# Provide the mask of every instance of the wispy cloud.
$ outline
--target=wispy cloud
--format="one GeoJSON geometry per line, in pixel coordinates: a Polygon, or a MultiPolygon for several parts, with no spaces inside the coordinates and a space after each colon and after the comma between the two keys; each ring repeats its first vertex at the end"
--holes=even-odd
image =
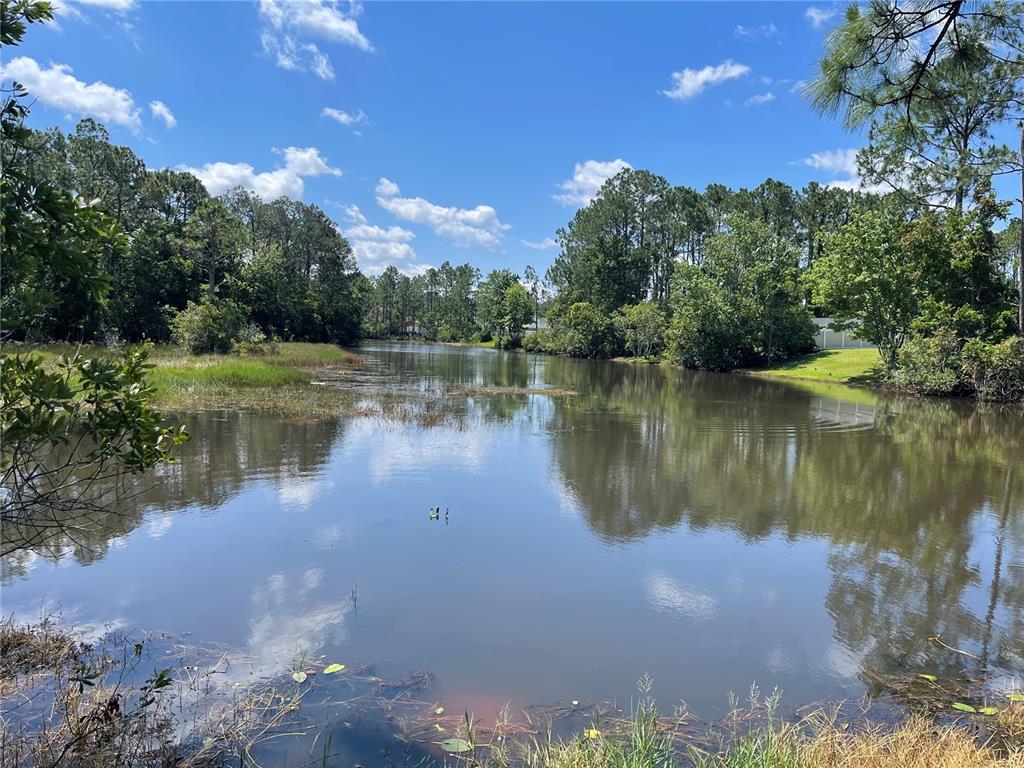
{"type": "Polygon", "coordinates": [[[343,7],[335,0],[260,0],[259,14],[263,23],[260,38],[264,52],[273,57],[280,68],[297,71],[310,71],[322,79],[334,80],[335,72],[328,56],[311,38],[351,46],[367,52],[373,52],[373,46],[359,28],[357,19],[363,8],[354,1],[343,7]]]}
{"type": "Polygon", "coordinates": [[[836,9],[823,9],[813,6],[809,6],[805,11],[804,16],[810,23],[813,28],[818,29],[822,28],[825,24],[837,15],[836,9]]]}
{"type": "Polygon", "coordinates": [[[171,110],[162,101],[154,100],[149,103],[150,111],[154,118],[158,118],[164,122],[166,128],[170,129],[176,127],[177,121],[171,110]]]}
{"type": "Polygon", "coordinates": [[[692,99],[704,91],[707,87],[715,85],[743,76],[750,72],[750,67],[728,59],[715,66],[706,66],[700,69],[692,69],[688,68],[671,74],[672,88],[660,92],[670,99],[681,101],[692,99]]]}
{"type": "Polygon", "coordinates": [[[734,30],[736,38],[752,40],[760,39],[769,40],[779,40],[780,36],[780,30],[774,23],[770,22],[767,24],[758,26],[750,27],[742,25],[737,25],[734,30]]]}
{"type": "Polygon", "coordinates": [[[321,113],[321,117],[327,117],[345,126],[349,126],[360,125],[368,123],[368,116],[360,109],[355,113],[350,113],[344,110],[329,107],[325,107],[321,113]]]}
{"type": "Polygon", "coordinates": [[[535,250],[547,250],[559,247],[555,238],[547,237],[542,240],[537,242],[524,240],[519,241],[526,247],[535,250]]]}
{"type": "Polygon", "coordinates": [[[760,106],[774,101],[776,97],[771,91],[770,91],[752,96],[746,99],[744,103],[747,106],[760,106]]]}

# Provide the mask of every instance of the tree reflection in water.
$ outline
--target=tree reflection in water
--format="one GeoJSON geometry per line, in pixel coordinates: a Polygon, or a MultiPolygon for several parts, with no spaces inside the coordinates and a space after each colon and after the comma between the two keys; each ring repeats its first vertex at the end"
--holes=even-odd
{"type": "MultiPolygon", "coordinates": [[[[365,479],[397,490],[413,472],[429,472],[432,459],[486,473],[493,470],[494,441],[505,438],[517,451],[544,452],[549,468],[543,480],[523,476],[520,482],[553,484],[556,495],[571,498],[592,534],[611,547],[633,547],[661,531],[724,532],[745,542],[815,540],[827,544],[828,582],[823,604],[832,624],[838,664],[859,665],[863,670],[922,669],[942,674],[964,658],[937,651],[930,636],[980,655],[986,663],[1015,670],[1024,669],[1024,471],[1020,466],[1024,413],[948,400],[894,398],[861,391],[836,396],[834,391],[732,375],[690,373],[667,368],[551,358],[434,346],[395,345],[368,348],[369,363],[351,381],[373,402],[419,399],[453,418],[437,428],[342,419],[308,422],[255,414],[203,413],[185,418],[194,440],[182,448],[180,464],[162,468],[150,490],[77,542],[66,540],[4,559],[4,583],[25,576],[34,558],[94,563],[144,521],[156,536],[182,512],[211,514],[248,486],[272,485],[282,506],[309,506],[333,479],[332,456],[372,443],[378,455],[365,479]],[[465,387],[514,387],[517,392],[465,395],[465,387]],[[575,393],[546,397],[532,392],[545,386],[575,393]]],[[[272,572],[253,587],[250,643],[280,650],[300,637],[316,635],[328,647],[342,634],[351,605],[336,595],[304,605],[318,566],[310,565],[289,577],[272,572]]],[[[700,624],[715,614],[720,597],[653,570],[643,583],[653,606],[700,624]]],[[[334,524],[317,533],[323,547],[345,533],[334,524]]]]}

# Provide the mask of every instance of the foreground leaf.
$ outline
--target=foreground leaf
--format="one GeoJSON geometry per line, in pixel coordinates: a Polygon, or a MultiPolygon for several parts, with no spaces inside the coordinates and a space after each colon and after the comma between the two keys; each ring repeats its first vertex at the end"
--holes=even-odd
{"type": "Polygon", "coordinates": [[[304,682],[308,678],[305,672],[300,671],[292,674],[292,678],[295,682],[300,683],[304,682]]]}
{"type": "Polygon", "coordinates": [[[1013,693],[1005,695],[1007,699],[1014,702],[1024,702],[1024,694],[1018,693],[1013,693]]]}
{"type": "Polygon", "coordinates": [[[458,738],[451,738],[440,742],[440,745],[443,750],[453,753],[460,753],[469,751],[471,747],[470,743],[464,739],[458,738]]]}
{"type": "Polygon", "coordinates": [[[990,706],[978,708],[978,713],[985,715],[994,715],[998,713],[998,708],[990,706]]]}
{"type": "Polygon", "coordinates": [[[917,676],[922,679],[931,682],[937,682],[937,676],[931,674],[919,673],[917,676]]]}
{"type": "Polygon", "coordinates": [[[325,667],[323,671],[324,674],[332,674],[341,671],[345,669],[345,664],[333,663],[325,667]]]}
{"type": "Polygon", "coordinates": [[[974,707],[968,704],[960,702],[955,702],[952,706],[953,709],[964,712],[973,713],[977,713],[978,710],[974,707]]]}

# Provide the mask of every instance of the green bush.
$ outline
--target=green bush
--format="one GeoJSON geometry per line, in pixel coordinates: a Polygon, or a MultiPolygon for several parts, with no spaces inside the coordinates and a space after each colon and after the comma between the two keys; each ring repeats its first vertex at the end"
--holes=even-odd
{"type": "Polygon", "coordinates": [[[445,343],[456,342],[463,340],[455,328],[447,324],[442,324],[438,330],[437,335],[437,341],[445,343]]]}
{"type": "Polygon", "coordinates": [[[186,349],[190,354],[227,353],[232,351],[232,345],[241,324],[241,313],[232,302],[220,299],[204,298],[199,304],[189,301],[187,307],[177,314],[172,323],[172,334],[175,341],[186,349]]]}
{"type": "Polygon", "coordinates": [[[578,302],[573,304],[559,316],[554,319],[554,327],[558,340],[558,353],[575,357],[586,357],[597,358],[614,356],[621,348],[613,323],[588,302],[578,302]]]}
{"type": "Polygon", "coordinates": [[[250,322],[242,326],[238,331],[233,341],[232,350],[241,355],[260,356],[270,354],[276,354],[278,349],[276,340],[268,338],[261,328],[254,323],[250,322]]]}
{"type": "Polygon", "coordinates": [[[522,340],[522,346],[526,351],[585,358],[605,358],[614,356],[622,351],[622,342],[614,322],[603,315],[588,302],[580,302],[561,308],[550,316],[553,328],[530,333],[522,340]]]}
{"type": "Polygon", "coordinates": [[[728,292],[697,268],[690,268],[678,276],[677,284],[679,288],[674,307],[675,311],[668,333],[668,349],[670,358],[686,367],[714,370],[730,370],[743,364],[750,355],[749,336],[743,316],[730,304],[728,292]]]}
{"type": "Polygon", "coordinates": [[[613,321],[618,332],[623,339],[626,350],[636,357],[647,357],[658,354],[663,350],[665,342],[666,322],[665,315],[657,305],[651,302],[643,302],[624,306],[616,313],[613,321]]]}
{"type": "Polygon", "coordinates": [[[522,344],[524,350],[528,352],[552,354],[558,354],[556,347],[556,338],[554,333],[548,329],[540,329],[526,335],[522,344]]]}
{"type": "Polygon", "coordinates": [[[951,328],[941,328],[933,336],[915,336],[904,344],[898,354],[896,364],[888,374],[889,381],[898,388],[921,394],[940,395],[952,395],[960,393],[964,388],[961,378],[961,366],[960,351],[962,344],[957,334],[951,328]]]}
{"type": "Polygon", "coordinates": [[[988,343],[978,339],[972,339],[965,344],[961,353],[961,367],[962,377],[969,383],[980,399],[998,402],[1024,402],[1024,337],[1012,337],[998,343],[988,343]]]}

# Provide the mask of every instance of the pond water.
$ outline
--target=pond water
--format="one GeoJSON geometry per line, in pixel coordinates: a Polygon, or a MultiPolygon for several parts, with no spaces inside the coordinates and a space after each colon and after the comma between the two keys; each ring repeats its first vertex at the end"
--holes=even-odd
{"type": "Polygon", "coordinates": [[[305,420],[232,412],[183,415],[194,438],[141,499],[86,540],[19,553],[3,562],[3,612],[29,620],[57,606],[74,623],[164,630],[241,649],[284,671],[300,652],[344,663],[374,662],[435,675],[434,697],[454,708],[491,713],[502,704],[611,700],[627,704],[641,675],[650,674],[663,706],[684,698],[696,714],[711,719],[726,709],[728,691],[779,687],[791,703],[863,694],[873,674],[892,670],[946,672],[964,660],[929,640],[934,636],[1014,673],[1024,669],[1024,420],[1022,411],[953,401],[897,399],[851,390],[597,361],[568,360],[461,347],[373,343],[359,349],[367,362],[341,379],[370,405],[399,401],[430,410],[423,418],[305,420]]]}

